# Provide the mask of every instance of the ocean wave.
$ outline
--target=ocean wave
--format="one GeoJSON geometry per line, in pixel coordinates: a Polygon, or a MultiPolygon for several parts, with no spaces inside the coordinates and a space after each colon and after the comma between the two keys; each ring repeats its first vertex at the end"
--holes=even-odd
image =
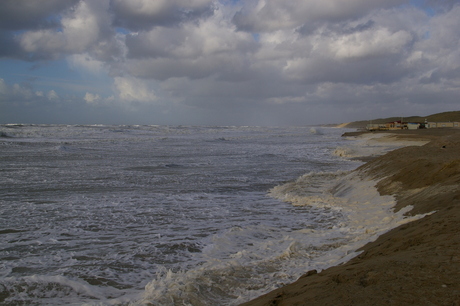
{"type": "Polygon", "coordinates": [[[326,173],[310,173],[301,177],[297,180],[274,188],[270,191],[270,195],[276,198],[290,203],[296,206],[327,207],[340,211],[346,218],[345,222],[336,225],[345,230],[358,236],[362,234],[369,235],[379,235],[399,225],[421,218],[426,215],[419,215],[411,217],[403,215],[412,208],[408,206],[406,208],[395,213],[394,208],[396,201],[394,196],[386,195],[380,195],[376,187],[378,181],[369,179],[358,171],[347,172],[326,173]]]}
{"type": "Polygon", "coordinates": [[[0,138],[12,138],[15,137],[5,132],[1,131],[0,132],[0,138]]]}
{"type": "Polygon", "coordinates": [[[311,134],[322,135],[324,134],[323,130],[315,127],[311,127],[313,128],[309,128],[311,129],[309,130],[311,134]]]}
{"type": "Polygon", "coordinates": [[[39,300],[51,304],[68,304],[85,302],[90,304],[95,300],[104,301],[108,301],[110,295],[115,296],[123,294],[114,288],[108,295],[105,289],[103,290],[96,286],[93,286],[82,280],[77,281],[69,279],[64,276],[56,276],[34,275],[33,276],[15,277],[8,277],[0,280],[0,302],[13,305],[16,304],[34,304],[39,300]]]}
{"type": "MultiPolygon", "coordinates": [[[[352,223],[355,219],[347,185],[339,184],[350,172],[311,172],[294,181],[273,188],[267,197],[267,189],[308,171],[334,169],[349,169],[353,163],[331,156],[331,148],[345,141],[338,130],[323,129],[325,136],[310,135],[309,128],[272,129],[262,128],[141,127],[91,126],[29,126],[13,130],[16,139],[1,142],[18,144],[2,150],[4,173],[2,182],[7,187],[2,208],[15,211],[5,226],[5,248],[14,248],[16,253],[7,259],[4,277],[15,277],[2,283],[8,292],[8,301],[34,300],[44,304],[66,304],[73,303],[116,304],[124,299],[139,304],[172,305],[183,304],[232,305],[240,303],[295,280],[310,269],[320,270],[345,260],[354,254],[357,245],[373,234],[372,223],[362,227],[352,223]],[[28,235],[11,231],[24,225],[28,235]],[[113,133],[114,129],[130,129],[130,133],[113,133]],[[57,280],[53,274],[66,276],[57,280]]],[[[359,203],[354,207],[364,210],[359,203]]]]}
{"type": "Polygon", "coordinates": [[[311,207],[308,216],[314,216],[314,210],[321,210],[322,219],[329,210],[330,218],[324,227],[310,228],[306,225],[301,229],[288,231],[260,226],[250,227],[235,227],[225,233],[213,236],[213,243],[207,246],[199,256],[204,256],[201,264],[186,271],[173,271],[164,269],[146,287],[143,298],[134,304],[139,305],[152,302],[164,305],[188,304],[193,305],[210,305],[214,304],[235,305],[261,295],[273,289],[294,281],[303,273],[312,269],[321,270],[345,262],[358,255],[356,250],[392,228],[422,217],[423,216],[407,217],[403,215],[410,207],[396,213],[392,210],[396,200],[391,196],[381,196],[375,188],[376,181],[364,179],[357,172],[307,173],[294,181],[273,188],[270,192],[271,196],[298,206],[311,207]]]}
{"type": "Polygon", "coordinates": [[[319,207],[333,207],[334,199],[333,195],[329,191],[340,177],[346,176],[349,172],[343,171],[339,171],[335,172],[311,172],[300,177],[296,180],[282,185],[276,186],[269,191],[269,195],[280,200],[291,203],[296,206],[303,206],[307,205],[319,207]]]}
{"type": "Polygon", "coordinates": [[[346,147],[340,147],[336,149],[335,149],[333,154],[340,157],[344,157],[348,158],[357,157],[356,151],[355,153],[352,148],[346,147]]]}

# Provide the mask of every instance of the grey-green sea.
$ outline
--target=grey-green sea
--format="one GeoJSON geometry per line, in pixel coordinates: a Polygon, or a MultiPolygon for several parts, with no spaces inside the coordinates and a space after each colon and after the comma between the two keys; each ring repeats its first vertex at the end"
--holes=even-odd
{"type": "MultiPolygon", "coordinates": [[[[348,259],[354,251],[357,241],[365,241],[380,231],[379,220],[356,226],[356,208],[346,208],[344,197],[347,182],[354,181],[349,172],[362,164],[334,153],[340,147],[353,144],[353,140],[341,137],[345,129],[319,127],[281,127],[102,125],[52,125],[0,124],[0,305],[236,305],[293,281],[310,269],[320,270],[348,259]]],[[[360,205],[360,192],[353,200],[360,205]]]]}

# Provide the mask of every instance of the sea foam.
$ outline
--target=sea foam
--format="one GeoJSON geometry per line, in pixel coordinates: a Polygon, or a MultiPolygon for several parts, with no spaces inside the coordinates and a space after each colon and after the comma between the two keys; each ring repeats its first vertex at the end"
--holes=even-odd
{"type": "Polygon", "coordinates": [[[323,214],[330,210],[331,222],[323,228],[304,228],[282,233],[273,228],[256,227],[252,228],[235,228],[223,235],[215,235],[213,246],[204,252],[210,255],[207,262],[187,271],[164,271],[146,286],[146,291],[139,304],[149,301],[154,301],[160,304],[171,305],[178,304],[207,305],[218,303],[233,306],[296,280],[299,276],[309,270],[315,269],[320,271],[327,268],[347,261],[359,254],[356,250],[375,239],[380,235],[397,226],[421,218],[424,214],[411,217],[403,216],[411,207],[394,213],[395,200],[393,196],[381,196],[375,187],[376,181],[363,179],[358,172],[339,172],[329,173],[323,172],[304,175],[297,180],[273,188],[270,192],[271,196],[298,206],[305,206],[312,210],[322,210],[323,214]],[[253,245],[232,254],[230,258],[218,260],[216,255],[210,253],[231,247],[230,241],[246,241],[253,245]]]}

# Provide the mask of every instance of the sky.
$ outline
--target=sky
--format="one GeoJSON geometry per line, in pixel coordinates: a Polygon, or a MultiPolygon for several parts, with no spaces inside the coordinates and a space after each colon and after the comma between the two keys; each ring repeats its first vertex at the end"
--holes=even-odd
{"type": "Polygon", "coordinates": [[[289,126],[337,123],[397,116],[428,115],[440,112],[460,110],[460,0],[144,0],[2,0],[0,7],[0,123],[73,124],[237,125],[289,126]]]}

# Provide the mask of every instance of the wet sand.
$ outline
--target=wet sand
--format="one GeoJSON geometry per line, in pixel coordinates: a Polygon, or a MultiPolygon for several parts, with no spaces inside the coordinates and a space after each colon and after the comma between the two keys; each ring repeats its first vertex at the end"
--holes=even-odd
{"type": "MultiPolygon", "coordinates": [[[[345,264],[329,268],[320,272],[308,271],[296,282],[273,291],[243,305],[460,305],[460,129],[433,129],[423,130],[385,131],[387,138],[398,139],[408,146],[411,140],[430,140],[424,146],[409,146],[392,151],[382,156],[374,158],[356,170],[363,179],[371,178],[378,181],[377,187],[381,195],[394,195],[397,201],[395,212],[408,205],[414,206],[407,214],[411,215],[434,212],[426,217],[398,227],[380,236],[376,241],[369,243],[359,250],[363,252],[345,264]]],[[[361,132],[347,134],[346,136],[360,136],[361,132]]]]}

